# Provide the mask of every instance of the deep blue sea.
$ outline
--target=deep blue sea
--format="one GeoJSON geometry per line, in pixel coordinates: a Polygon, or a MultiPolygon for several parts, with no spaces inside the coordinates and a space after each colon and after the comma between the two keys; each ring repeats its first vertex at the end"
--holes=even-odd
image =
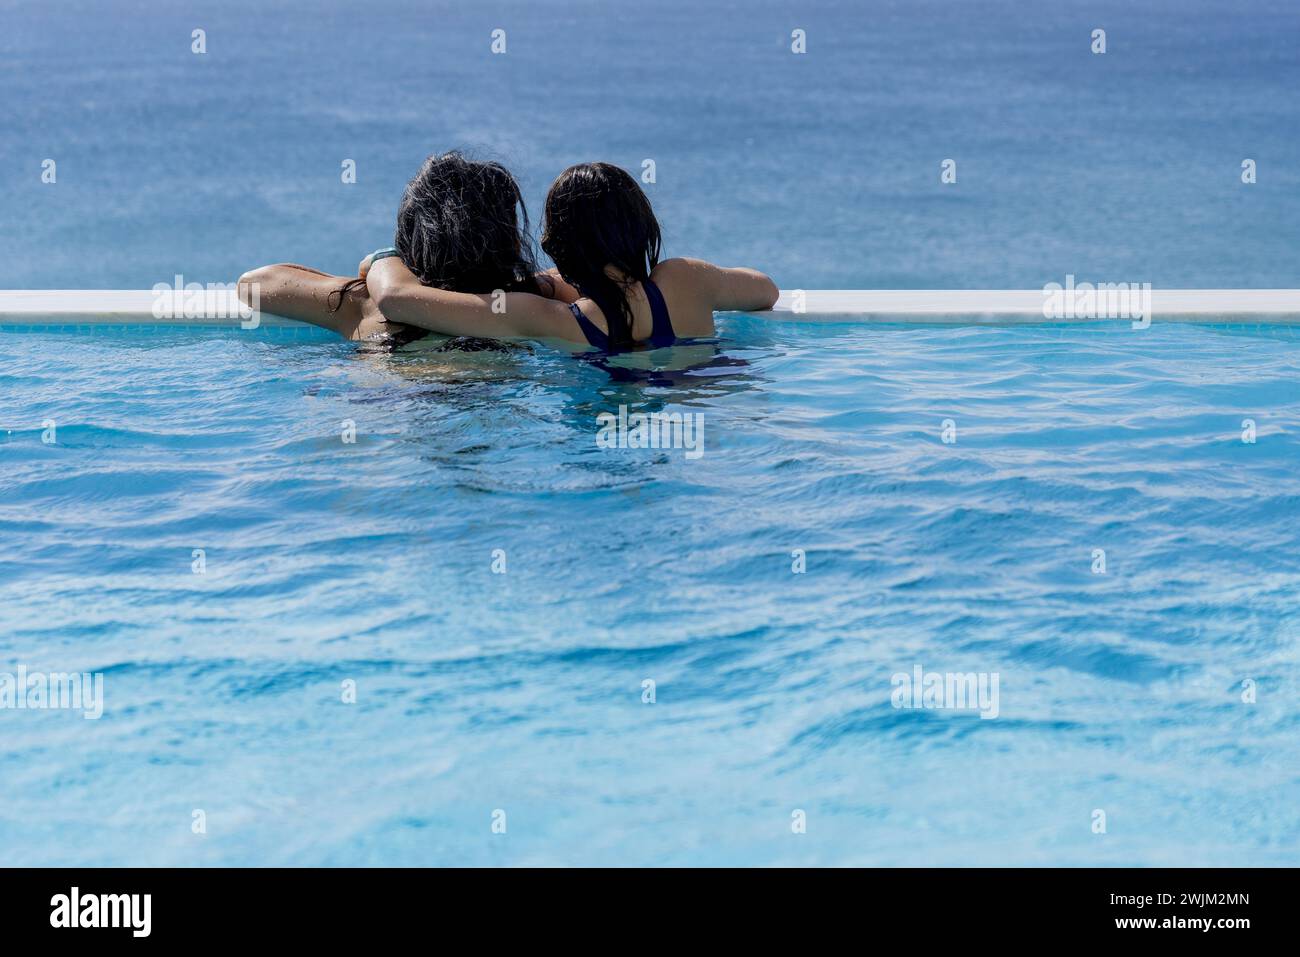
{"type": "Polygon", "coordinates": [[[601,158],[639,172],[644,159],[655,160],[656,182],[648,190],[664,224],[668,253],[764,267],[786,288],[1035,288],[1073,274],[1191,288],[1300,286],[1300,8],[1291,0],[1094,0],[1045,3],[913,0],[872,2],[526,0],[478,3],[215,0],[61,0],[56,4],[0,2],[0,94],[4,103],[0,158],[2,288],[148,288],[178,272],[198,281],[232,280],[251,265],[286,260],[349,273],[363,254],[391,240],[396,202],[426,153],[459,147],[505,162],[520,179],[536,214],[549,182],[567,164],[601,158]],[[1107,54],[1090,53],[1091,31],[1107,30],[1107,54]],[[57,161],[57,185],[40,182],[44,159],[57,161]],[[957,161],[957,183],[940,183],[940,163],[957,161]],[[790,53],[793,29],[806,31],[807,54],[790,53]],[[492,30],[506,30],[507,53],[491,54],[492,30]],[[1256,160],[1257,183],[1243,186],[1240,163],[1256,160]],[[207,54],[191,53],[194,29],[206,30],[207,54]],[[342,184],[341,163],[356,163],[356,184],[342,184]]]}
{"type": "MultiPolygon", "coordinates": [[[[0,703],[5,673],[102,673],[104,713],[0,707],[0,841],[11,864],[1122,864],[1295,864],[1300,850],[1300,328],[1111,324],[1026,328],[948,328],[805,323],[726,315],[716,345],[655,355],[656,374],[612,370],[539,345],[497,353],[374,350],[315,332],[151,329],[0,333],[0,703]],[[701,415],[705,450],[599,448],[596,416],[620,409],[701,415]],[[917,669],[998,677],[997,717],[957,708],[895,708],[893,676],[917,669]]],[[[0,288],[146,288],[165,280],[228,281],[253,265],[289,260],[343,273],[390,238],[396,199],[425,154],[457,146],[508,164],[537,212],[550,178],[571,162],[603,158],[639,172],[650,158],[668,253],[759,266],[788,288],[1035,287],[1066,277],[1176,287],[1300,287],[1300,9],[1293,3],[483,3],[0,3],[0,288]],[[1089,52],[1092,29],[1106,29],[1107,53],[1089,52]],[[807,54],[790,53],[791,30],[806,30],[807,54]],[[957,183],[940,183],[942,160],[957,161],[957,183]],[[507,53],[491,53],[492,30],[506,30],[507,53]]]]}

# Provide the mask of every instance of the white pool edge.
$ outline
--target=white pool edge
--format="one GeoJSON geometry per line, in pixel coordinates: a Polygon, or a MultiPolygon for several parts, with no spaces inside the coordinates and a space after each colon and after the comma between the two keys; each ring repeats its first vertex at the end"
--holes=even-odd
{"type": "MultiPolygon", "coordinates": [[[[960,325],[1072,323],[1126,319],[1128,314],[1075,315],[1055,319],[1044,316],[1045,292],[1040,289],[1024,290],[783,290],[773,311],[754,314],[784,321],[842,321],[960,325]]],[[[170,325],[215,327],[243,325],[252,329],[244,307],[231,289],[191,293],[158,293],[148,290],[0,290],[0,325],[170,325]]],[[[1226,323],[1300,323],[1300,289],[1169,289],[1149,291],[1151,321],[1226,323]]],[[[303,326],[300,322],[262,313],[257,326],[303,326]]]]}

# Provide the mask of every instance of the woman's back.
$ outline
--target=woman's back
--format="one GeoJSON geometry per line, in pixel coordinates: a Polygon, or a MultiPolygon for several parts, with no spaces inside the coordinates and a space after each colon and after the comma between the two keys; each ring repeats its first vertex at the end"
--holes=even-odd
{"type": "MultiPolygon", "coordinates": [[[[769,278],[754,270],[721,268],[701,260],[677,258],[658,263],[650,273],[649,281],[622,287],[630,318],[629,327],[632,341],[637,345],[654,347],[671,344],[672,340],[710,337],[715,334],[713,311],[768,309],[774,302],[778,291],[769,278]]],[[[581,298],[571,306],[575,320],[589,343],[599,348],[608,348],[609,314],[618,304],[603,303],[591,298],[581,298]]]]}

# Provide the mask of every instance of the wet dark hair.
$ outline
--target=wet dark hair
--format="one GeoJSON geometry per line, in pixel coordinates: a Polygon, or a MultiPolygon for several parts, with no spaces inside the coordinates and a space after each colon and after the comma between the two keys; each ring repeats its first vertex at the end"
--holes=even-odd
{"type": "Polygon", "coordinates": [[[561,276],[585,296],[594,300],[604,311],[611,348],[630,348],[632,315],[627,300],[627,289],[634,283],[645,281],[658,262],[661,250],[661,229],[650,204],[634,177],[622,169],[606,163],[589,163],[572,166],[559,175],[549,190],[546,200],[541,246],[555,264],[561,276]],[[605,266],[613,266],[627,278],[621,282],[607,275],[605,266]]]}
{"type": "MultiPolygon", "coordinates": [[[[519,187],[512,175],[500,163],[471,160],[456,150],[428,157],[415,177],[408,183],[399,207],[393,245],[403,262],[423,284],[439,289],[486,294],[494,290],[540,292],[529,230],[529,220],[519,187]]],[[[339,291],[339,305],[346,291],[365,280],[351,280],[339,291]]]]}

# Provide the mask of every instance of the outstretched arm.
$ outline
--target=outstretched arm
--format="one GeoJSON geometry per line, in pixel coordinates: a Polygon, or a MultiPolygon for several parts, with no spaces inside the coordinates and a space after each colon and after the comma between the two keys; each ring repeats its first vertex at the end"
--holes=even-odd
{"type": "Polygon", "coordinates": [[[484,294],[453,292],[423,285],[396,256],[374,261],[365,275],[370,297],[387,321],[408,324],[446,335],[494,338],[572,338],[576,329],[563,302],[525,293],[504,293],[484,294]]]}
{"type": "Polygon", "coordinates": [[[733,268],[721,267],[700,259],[674,258],[661,263],[658,268],[677,275],[686,287],[698,291],[708,309],[716,311],[765,311],[771,309],[779,297],[779,289],[767,275],[755,269],[741,267],[733,268]]]}
{"type": "Polygon", "coordinates": [[[715,311],[766,311],[773,307],[779,296],[779,289],[770,277],[758,270],[742,267],[728,268],[700,262],[700,269],[713,293],[715,311]]]}
{"type": "Polygon", "coordinates": [[[719,305],[714,308],[721,310],[748,311],[764,311],[772,309],[780,295],[780,290],[771,278],[758,270],[743,267],[731,268],[715,267],[721,275],[717,276],[719,305]]]}
{"type": "Polygon", "coordinates": [[[255,304],[262,311],[305,322],[331,330],[349,339],[362,339],[376,331],[376,325],[382,321],[366,293],[365,283],[351,289],[340,297],[339,291],[351,278],[327,274],[307,267],[291,264],[275,264],[254,269],[242,275],[239,281],[239,296],[246,304],[255,304]]]}

